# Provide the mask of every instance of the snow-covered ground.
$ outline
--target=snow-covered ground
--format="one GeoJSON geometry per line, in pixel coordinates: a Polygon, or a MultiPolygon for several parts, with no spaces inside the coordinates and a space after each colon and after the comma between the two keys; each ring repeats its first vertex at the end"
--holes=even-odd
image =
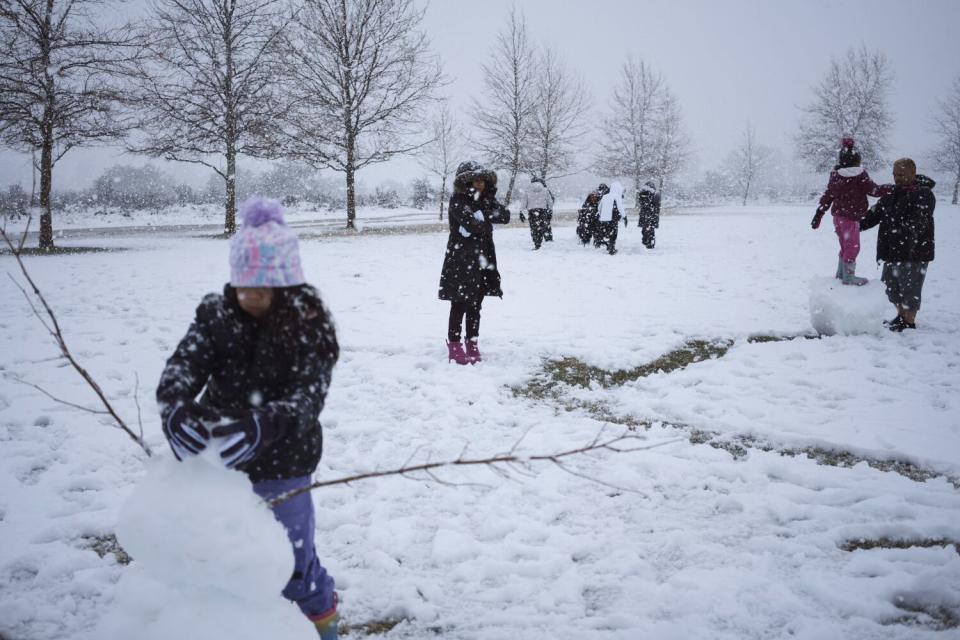
{"type": "MultiPolygon", "coordinates": [[[[445,363],[446,304],[435,299],[445,233],[307,239],[301,246],[307,277],[320,288],[337,321],[343,352],[324,413],[325,455],[317,474],[322,480],[418,462],[504,453],[539,454],[573,448],[632,425],[651,448],[631,453],[593,454],[570,460],[568,471],[547,464],[497,475],[488,469],[439,471],[441,483],[422,476],[365,481],[315,491],[318,550],[338,584],[345,623],[392,620],[369,638],[703,638],[960,638],[960,553],[933,540],[960,540],[960,210],[941,204],[937,212],[937,259],[929,270],[917,331],[898,335],[883,331],[880,322],[890,314],[873,260],[876,232],[865,233],[859,273],[873,280],[864,290],[831,289],[837,242],[829,229],[809,230],[810,207],[729,207],[664,217],[655,251],[643,249],[637,228],[621,229],[618,256],[578,246],[571,226],[557,228],[555,242],[534,253],[527,230],[515,227],[496,230],[505,297],[485,302],[481,335],[484,363],[466,369],[445,363]],[[615,383],[554,384],[546,394],[521,392],[529,382],[549,380],[550,360],[570,358],[611,371],[639,368],[696,340],[720,346],[714,358],[679,369],[617,378],[615,383]],[[853,311],[837,335],[813,339],[812,308],[848,300],[853,311]]],[[[116,587],[139,567],[90,550],[94,541],[118,532],[120,544],[143,508],[121,511],[126,499],[165,465],[147,464],[132,442],[103,419],[55,402],[13,377],[37,384],[66,401],[95,406],[91,391],[56,356],[54,345],[8,277],[0,286],[0,553],[0,635],[7,640],[97,637],[96,626],[134,606],[116,587]]],[[[125,251],[25,259],[59,317],[69,344],[129,421],[136,423],[138,395],[147,439],[161,456],[169,456],[151,397],[163,364],[185,330],[203,293],[220,289],[227,276],[227,242],[190,236],[133,235],[100,237],[96,244],[125,251]]],[[[161,509],[184,493],[174,482],[167,497],[154,480],[146,493],[161,509]]],[[[1,270],[17,274],[13,258],[1,256],[1,270]]],[[[366,637],[373,627],[355,628],[350,638],[366,637]]]]}

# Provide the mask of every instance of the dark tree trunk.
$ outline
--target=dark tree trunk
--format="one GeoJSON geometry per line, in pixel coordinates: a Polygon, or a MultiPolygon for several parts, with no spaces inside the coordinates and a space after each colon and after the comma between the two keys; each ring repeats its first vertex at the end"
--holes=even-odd
{"type": "Polygon", "coordinates": [[[50,37],[52,25],[51,18],[53,11],[53,0],[47,0],[44,21],[44,38],[42,46],[41,60],[45,67],[45,88],[46,92],[43,119],[41,127],[42,142],[40,171],[41,175],[40,196],[41,215],[40,219],[39,248],[45,250],[54,249],[52,221],[52,203],[51,205],[54,141],[54,128],[55,90],[54,79],[50,72],[51,49],[50,37]]]}
{"type": "Polygon", "coordinates": [[[442,178],[442,182],[440,194],[440,214],[439,218],[441,222],[443,220],[444,210],[446,191],[446,177],[445,174],[442,178]]]}
{"type": "Polygon", "coordinates": [[[237,128],[236,97],[233,90],[234,68],[232,26],[233,13],[232,8],[226,13],[227,21],[224,32],[226,72],[224,82],[226,145],[225,208],[225,215],[224,234],[231,237],[236,231],[236,162],[237,128]]]}
{"type": "Polygon", "coordinates": [[[47,250],[54,248],[53,236],[51,194],[52,190],[53,148],[52,132],[44,132],[41,154],[40,177],[40,203],[41,209],[39,239],[39,248],[47,250]]]}
{"type": "Polygon", "coordinates": [[[346,170],[346,191],[347,229],[355,229],[356,208],[355,191],[355,170],[353,164],[353,153],[348,151],[348,158],[346,170]]]}
{"type": "Polygon", "coordinates": [[[31,170],[32,180],[31,189],[30,206],[31,208],[35,207],[37,203],[36,196],[36,179],[37,175],[36,152],[35,148],[31,150],[31,170]]]}
{"type": "Polygon", "coordinates": [[[228,148],[226,155],[225,206],[225,218],[224,233],[229,236],[236,233],[236,153],[232,143],[228,148]]]}
{"type": "Polygon", "coordinates": [[[960,169],[958,172],[954,187],[953,193],[952,204],[958,204],[958,195],[960,195],[960,169]]]}
{"type": "Polygon", "coordinates": [[[515,167],[511,169],[510,177],[506,194],[504,202],[503,201],[504,206],[509,207],[512,199],[513,192],[515,185],[517,175],[517,171],[515,167]]]}

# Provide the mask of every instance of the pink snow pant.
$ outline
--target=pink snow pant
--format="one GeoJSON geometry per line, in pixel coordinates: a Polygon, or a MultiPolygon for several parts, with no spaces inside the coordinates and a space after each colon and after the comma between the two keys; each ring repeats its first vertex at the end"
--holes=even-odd
{"type": "Polygon", "coordinates": [[[855,262],[860,250],[860,230],[859,221],[834,215],[833,218],[835,230],[839,240],[840,246],[839,256],[843,262],[855,262]]]}

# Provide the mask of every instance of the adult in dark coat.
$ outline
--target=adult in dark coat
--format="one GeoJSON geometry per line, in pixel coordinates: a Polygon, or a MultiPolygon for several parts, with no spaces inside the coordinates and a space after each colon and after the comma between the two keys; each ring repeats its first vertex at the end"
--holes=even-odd
{"type": "Polygon", "coordinates": [[[637,193],[636,197],[638,214],[638,225],[642,230],[642,242],[649,250],[655,247],[655,231],[659,226],[661,206],[661,197],[653,181],[647,181],[637,193]]]}
{"type": "Polygon", "coordinates": [[[895,161],[893,170],[895,185],[893,192],[880,198],[859,223],[861,231],[879,225],[877,244],[877,260],[884,262],[881,279],[885,283],[888,300],[897,307],[897,317],[887,323],[894,332],[915,328],[915,319],[920,306],[922,289],[929,262],[934,260],[934,214],[936,200],[932,190],[936,183],[926,176],[917,174],[915,162],[908,157],[895,161]]]}
{"type": "Polygon", "coordinates": [[[449,235],[439,283],[439,299],[451,301],[447,339],[449,360],[462,364],[471,364],[482,360],[477,343],[479,334],[480,312],[484,296],[503,296],[493,237],[493,224],[507,224],[510,219],[510,212],[496,200],[496,173],[474,162],[464,162],[457,169],[454,181],[454,192],[449,202],[448,213],[449,235]],[[466,317],[466,351],[461,341],[461,330],[466,317]]]}

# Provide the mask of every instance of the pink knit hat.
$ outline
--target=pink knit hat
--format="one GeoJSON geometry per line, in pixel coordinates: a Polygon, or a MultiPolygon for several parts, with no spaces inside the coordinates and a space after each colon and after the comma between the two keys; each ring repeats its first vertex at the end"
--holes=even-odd
{"type": "Polygon", "coordinates": [[[294,286],[305,283],[300,260],[297,236],[284,222],[280,203],[276,200],[253,195],[240,206],[242,226],[231,241],[230,249],[231,285],[235,287],[266,287],[270,288],[294,286]]]}

